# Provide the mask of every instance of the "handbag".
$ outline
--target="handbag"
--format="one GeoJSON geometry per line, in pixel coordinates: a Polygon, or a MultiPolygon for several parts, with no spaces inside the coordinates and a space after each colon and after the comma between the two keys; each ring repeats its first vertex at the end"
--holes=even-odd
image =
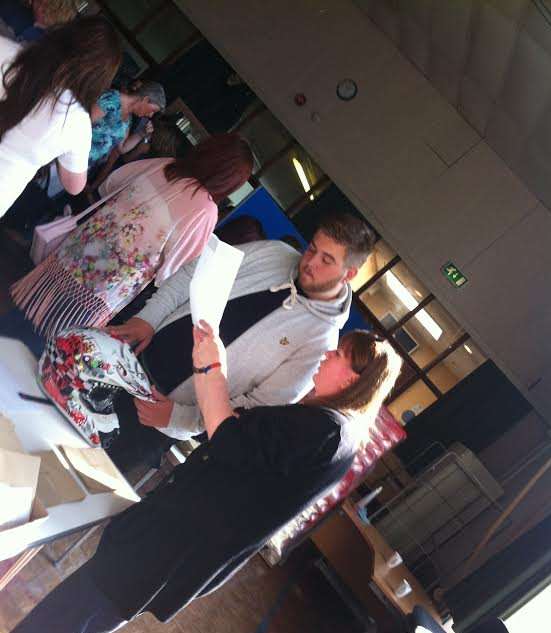
{"type": "Polygon", "coordinates": [[[61,217],[49,222],[35,226],[30,253],[30,258],[36,266],[40,263],[62,243],[69,233],[73,231],[81,221],[87,217],[101,205],[105,203],[124,188],[127,182],[80,213],[74,216],[61,217]]]}

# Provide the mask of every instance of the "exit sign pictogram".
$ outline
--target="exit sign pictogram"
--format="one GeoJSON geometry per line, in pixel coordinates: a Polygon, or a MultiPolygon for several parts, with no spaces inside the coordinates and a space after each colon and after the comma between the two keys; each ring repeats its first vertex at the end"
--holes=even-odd
{"type": "Polygon", "coordinates": [[[467,283],[467,279],[461,272],[452,262],[449,262],[442,266],[441,270],[444,275],[450,282],[450,283],[456,287],[460,287],[467,283]]]}

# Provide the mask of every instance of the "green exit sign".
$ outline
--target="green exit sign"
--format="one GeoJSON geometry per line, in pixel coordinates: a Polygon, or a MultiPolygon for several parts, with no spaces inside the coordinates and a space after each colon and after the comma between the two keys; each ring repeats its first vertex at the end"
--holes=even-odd
{"type": "Polygon", "coordinates": [[[442,266],[441,270],[444,275],[450,282],[450,283],[456,287],[460,287],[467,283],[467,279],[461,272],[452,262],[449,262],[442,266]]]}

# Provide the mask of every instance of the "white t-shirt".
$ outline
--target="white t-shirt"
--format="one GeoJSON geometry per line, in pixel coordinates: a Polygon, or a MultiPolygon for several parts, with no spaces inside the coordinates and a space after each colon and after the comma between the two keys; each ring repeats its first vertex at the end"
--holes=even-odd
{"type": "MultiPolygon", "coordinates": [[[[75,173],[87,172],[89,154],[91,145],[91,123],[89,115],[79,103],[74,100],[71,91],[64,91],[52,110],[52,102],[48,101],[38,106],[18,124],[3,135],[0,145],[0,217],[4,214],[22,192],[39,168],[57,158],[64,168],[75,173]]],[[[5,93],[2,85],[3,72],[20,49],[20,45],[0,36],[0,99],[4,98],[5,93]]]]}

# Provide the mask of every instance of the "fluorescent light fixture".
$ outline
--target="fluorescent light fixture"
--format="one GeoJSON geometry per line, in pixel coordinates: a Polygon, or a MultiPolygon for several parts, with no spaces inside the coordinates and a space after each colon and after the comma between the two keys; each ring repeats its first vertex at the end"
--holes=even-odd
{"type": "MultiPolygon", "coordinates": [[[[410,311],[416,308],[419,303],[410,292],[390,270],[385,276],[389,288],[400,300],[406,307],[410,311]]],[[[435,340],[439,340],[443,332],[442,328],[438,324],[424,309],[418,312],[415,317],[421,324],[431,335],[435,340]]]]}
{"type": "MultiPolygon", "coordinates": [[[[311,187],[306,175],[306,174],[302,165],[298,159],[294,157],[292,160],[293,165],[297,173],[302,185],[305,192],[308,193],[311,189],[311,187]]],[[[314,196],[310,194],[310,200],[314,200],[314,196]]]]}
{"type": "Polygon", "coordinates": [[[467,353],[472,355],[473,353],[470,347],[469,346],[465,344],[464,347],[464,348],[467,352],[467,353]]]}

